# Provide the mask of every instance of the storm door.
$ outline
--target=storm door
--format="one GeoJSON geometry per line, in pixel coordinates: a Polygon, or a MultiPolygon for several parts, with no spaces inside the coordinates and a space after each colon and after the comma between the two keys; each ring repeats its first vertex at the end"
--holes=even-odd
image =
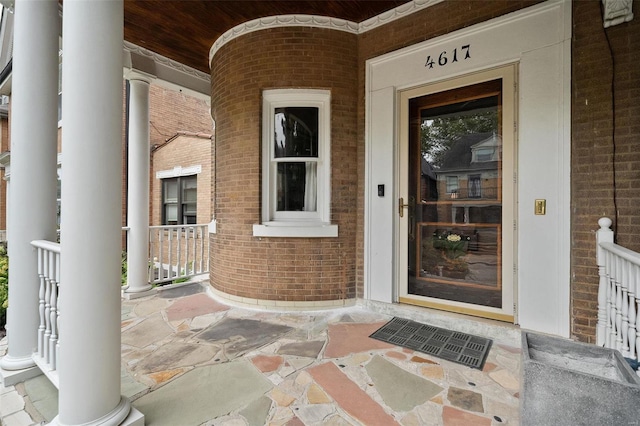
{"type": "Polygon", "coordinates": [[[401,244],[406,244],[406,279],[400,286],[401,301],[504,320],[513,321],[513,226],[513,185],[505,180],[505,171],[513,169],[513,122],[505,123],[505,116],[513,117],[512,86],[507,90],[503,77],[421,95],[403,98],[407,134],[404,171],[406,175],[399,202],[399,214],[403,225],[401,244]],[[505,90],[509,95],[509,113],[505,114],[505,90]],[[505,128],[509,131],[505,150],[505,128]]]}

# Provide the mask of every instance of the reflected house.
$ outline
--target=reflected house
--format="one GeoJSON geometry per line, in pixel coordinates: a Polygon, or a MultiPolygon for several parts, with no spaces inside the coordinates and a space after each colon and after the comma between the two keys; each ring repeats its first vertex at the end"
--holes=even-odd
{"type": "MultiPolygon", "coordinates": [[[[420,272],[411,290],[416,294],[438,298],[453,297],[448,290],[436,290],[432,283],[439,283],[447,285],[481,285],[488,289],[501,288],[498,270],[500,266],[499,241],[501,230],[501,213],[502,209],[500,193],[501,181],[502,139],[493,132],[463,134],[453,141],[440,159],[440,166],[433,165],[423,157],[421,167],[421,192],[422,204],[420,238],[420,272]]],[[[474,303],[481,298],[476,294],[467,291],[454,297],[456,300],[474,303]]],[[[497,296],[490,291],[483,296],[487,306],[501,306],[497,296]]]]}
{"type": "Polygon", "coordinates": [[[493,133],[487,133],[474,133],[462,136],[459,140],[455,142],[444,158],[441,167],[436,170],[438,192],[444,196],[440,198],[453,200],[451,205],[441,205],[438,214],[438,221],[465,224],[477,222],[488,223],[499,223],[501,218],[498,189],[500,176],[498,171],[501,158],[501,138],[493,133]]]}

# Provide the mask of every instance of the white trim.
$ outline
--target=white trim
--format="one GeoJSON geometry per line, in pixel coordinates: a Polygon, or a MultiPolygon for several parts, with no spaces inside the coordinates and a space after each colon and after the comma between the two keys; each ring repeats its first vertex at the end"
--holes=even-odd
{"type": "Polygon", "coordinates": [[[328,237],[338,237],[338,225],[323,223],[311,223],[289,222],[271,222],[273,223],[253,224],[253,236],[260,237],[305,237],[309,238],[328,237]]]}
{"type": "Polygon", "coordinates": [[[366,298],[386,302],[397,302],[396,287],[399,266],[398,249],[398,199],[400,195],[397,179],[397,137],[398,109],[396,99],[398,91],[438,82],[511,63],[519,63],[518,74],[517,184],[517,262],[514,266],[517,284],[517,316],[522,327],[546,333],[568,337],[570,326],[570,135],[571,0],[551,0],[368,60],[365,65],[365,214],[364,293],[366,298]],[[425,58],[471,44],[471,59],[429,69],[425,67],[425,58]],[[533,216],[532,201],[543,197],[552,207],[545,216],[533,216]],[[389,188],[384,197],[376,196],[379,183],[389,188]]]}
{"type": "Polygon", "coordinates": [[[337,225],[330,225],[331,183],[331,164],[330,160],[331,140],[331,94],[330,90],[308,89],[275,89],[263,91],[262,124],[262,200],[261,224],[254,224],[253,235],[263,237],[337,237],[337,225]],[[275,162],[273,158],[274,136],[274,110],[280,107],[313,107],[318,108],[318,157],[313,159],[317,164],[317,205],[315,211],[303,212],[275,212],[275,162]]]}
{"type": "Polygon", "coordinates": [[[210,99],[210,75],[180,63],[132,43],[124,41],[123,46],[123,78],[128,79],[142,79],[173,90],[183,92],[198,99],[205,100],[210,99]]]}
{"type": "Polygon", "coordinates": [[[209,56],[209,65],[220,48],[230,41],[234,39],[255,31],[271,28],[291,27],[300,26],[316,28],[324,28],[356,34],[360,34],[379,27],[388,23],[444,1],[445,0],[414,0],[362,22],[358,23],[342,19],[323,16],[296,14],[265,17],[252,20],[238,25],[225,32],[214,43],[210,49],[209,56]]]}
{"type": "Polygon", "coordinates": [[[192,166],[185,167],[177,166],[172,169],[168,170],[160,171],[156,172],[156,179],[162,179],[178,177],[187,176],[193,175],[201,173],[202,169],[201,165],[196,165],[192,166]]]}

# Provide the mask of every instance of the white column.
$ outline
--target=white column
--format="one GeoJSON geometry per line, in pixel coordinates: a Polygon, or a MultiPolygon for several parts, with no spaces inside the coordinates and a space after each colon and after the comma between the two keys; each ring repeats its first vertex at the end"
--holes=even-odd
{"type": "Polygon", "coordinates": [[[56,1],[46,1],[40,2],[17,0],[15,4],[15,14],[11,125],[12,138],[11,149],[11,196],[8,215],[11,240],[8,246],[10,257],[9,309],[7,317],[8,353],[0,362],[2,369],[15,371],[27,369],[35,364],[30,357],[37,346],[37,330],[39,325],[38,296],[39,287],[36,252],[30,244],[32,240],[41,239],[56,240],[56,177],[58,52],[58,30],[59,20],[58,5],[56,1]]]}
{"type": "Polygon", "coordinates": [[[52,424],[65,425],[116,425],[122,423],[130,411],[130,402],[120,395],[121,244],[122,168],[122,92],[123,0],[89,1],[65,0],[63,4],[63,119],[64,175],[62,181],[60,327],[59,378],[59,413],[52,424]]]}
{"type": "Polygon", "coordinates": [[[128,213],[127,264],[127,281],[128,287],[125,291],[125,297],[133,298],[147,295],[152,286],[148,283],[149,259],[149,182],[150,152],[149,119],[149,90],[150,84],[148,80],[135,78],[129,80],[130,87],[129,100],[128,186],[128,213]]]}

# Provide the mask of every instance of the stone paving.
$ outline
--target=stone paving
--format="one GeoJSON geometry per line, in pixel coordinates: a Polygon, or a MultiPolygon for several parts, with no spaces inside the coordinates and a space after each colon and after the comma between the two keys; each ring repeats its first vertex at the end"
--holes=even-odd
{"type": "MultiPolygon", "coordinates": [[[[229,306],[211,297],[204,282],[162,291],[157,295],[135,300],[122,300],[122,391],[145,416],[145,424],[153,426],[207,425],[224,426],[257,425],[434,425],[453,426],[514,425],[519,423],[520,350],[517,339],[507,342],[495,341],[482,371],[470,368],[369,338],[371,333],[386,323],[392,317],[358,306],[327,311],[289,312],[262,311],[229,306]]],[[[29,425],[51,420],[57,413],[57,394],[46,379],[41,376],[13,387],[1,388],[0,414],[3,425],[29,425]]]]}

